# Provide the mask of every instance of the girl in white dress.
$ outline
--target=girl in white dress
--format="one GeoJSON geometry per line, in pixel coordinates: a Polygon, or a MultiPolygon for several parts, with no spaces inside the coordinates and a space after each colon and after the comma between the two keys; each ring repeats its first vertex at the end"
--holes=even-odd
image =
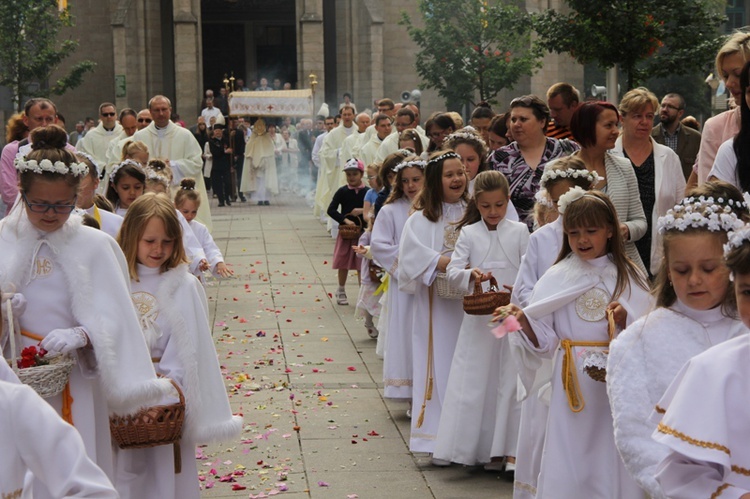
{"type": "Polygon", "coordinates": [[[131,279],[131,297],[139,316],[142,330],[150,349],[151,358],[157,373],[174,381],[185,395],[186,415],[180,447],[182,472],[176,473],[172,446],[117,450],[115,487],[123,497],[196,499],[200,496],[194,446],[216,440],[226,440],[239,434],[242,428],[242,417],[232,415],[211,335],[206,297],[198,280],[189,273],[180,234],[180,225],[173,205],[166,195],[147,193],[135,201],[125,217],[118,239],[127,260],[131,279]]]}
{"type": "MultiPolygon", "coordinates": [[[[497,461],[499,466],[507,458],[511,463],[515,460],[521,404],[516,400],[517,371],[511,357],[507,338],[496,339],[488,330],[487,324],[492,315],[478,316],[464,313],[455,353],[453,357],[433,456],[438,459],[468,465],[497,461]]],[[[464,216],[457,225],[460,233],[447,270],[448,277],[453,285],[468,292],[474,289],[475,283],[495,278],[499,286],[511,289],[528,242],[529,236],[527,225],[506,219],[509,191],[507,180],[501,172],[485,171],[475,176],[474,191],[464,216]]]]}
{"type": "Polygon", "coordinates": [[[84,162],[89,168],[89,174],[82,179],[80,183],[76,204],[77,209],[92,216],[99,224],[101,230],[115,238],[122,223],[122,217],[111,212],[98,208],[95,203],[95,196],[100,184],[97,162],[93,158],[86,154],[78,152],[76,155],[79,161],[84,162]]]}
{"type": "MultiPolygon", "coordinates": [[[[82,226],[80,216],[73,213],[79,181],[88,174],[88,168],[65,149],[67,138],[64,130],[56,126],[36,128],[32,133],[33,147],[28,156],[16,158],[21,200],[0,224],[0,272],[2,289],[13,289],[26,296],[26,309],[18,319],[21,332],[20,348],[39,344],[49,352],[69,354],[78,357],[66,388],[61,394],[47,399],[50,405],[79,431],[89,457],[112,479],[114,474],[109,414],[132,415],[144,406],[156,403],[172,389],[168,381],[157,379],[146,344],[141,336],[132,334],[139,329],[137,314],[129,301],[129,282],[126,262],[114,239],[98,230],[82,226]]],[[[54,496],[40,482],[34,485],[34,498],[54,496]]]]}
{"type": "MultiPolygon", "coordinates": [[[[401,290],[414,295],[411,319],[413,366],[413,407],[417,412],[411,420],[410,449],[414,452],[433,452],[451,364],[463,315],[461,299],[444,298],[437,293],[435,279],[447,279],[437,273],[445,273],[458,237],[456,224],[463,216],[467,197],[466,190],[468,179],[459,157],[454,151],[445,150],[433,153],[426,165],[424,186],[414,202],[414,212],[404,226],[398,258],[398,283],[401,290]]],[[[448,465],[450,462],[433,459],[435,465],[448,465]]]]}
{"type": "MultiPolygon", "coordinates": [[[[746,333],[711,348],[688,361],[670,385],[651,417],[662,416],[653,437],[659,444],[667,447],[668,451],[656,469],[656,479],[666,497],[679,499],[716,498],[750,498],[750,450],[746,444],[750,439],[750,428],[747,423],[750,413],[746,402],[750,387],[750,336],[746,333]]],[[[734,280],[734,289],[738,314],[746,328],[750,326],[750,227],[746,226],[738,231],[729,234],[729,241],[724,247],[726,264],[734,280]]]]}
{"type": "MultiPolygon", "coordinates": [[[[580,371],[582,354],[595,354],[608,346],[608,313],[620,328],[642,316],[650,306],[645,278],[632,261],[626,257],[615,209],[605,194],[575,187],[559,199],[558,208],[562,215],[565,237],[558,261],[539,280],[530,299],[530,304],[523,309],[514,304],[497,309],[498,320],[509,314],[518,318],[523,330],[509,336],[521,371],[533,371],[541,365],[540,358],[554,358],[548,423],[537,489],[537,497],[619,499],[642,498],[642,492],[625,470],[614,443],[612,421],[605,385],[580,371]]],[[[522,376],[533,377],[533,373],[522,372],[522,376]]]]}
{"type": "MultiPolygon", "coordinates": [[[[519,499],[535,498],[538,476],[540,468],[549,406],[548,383],[552,370],[552,360],[542,359],[542,366],[536,372],[535,379],[522,378],[520,387],[521,415],[514,481],[514,498],[519,499]]],[[[527,306],[537,281],[554,263],[558,256],[563,243],[563,233],[562,218],[558,216],[555,220],[544,225],[532,233],[513,288],[512,302],[522,307],[527,306]]],[[[543,202],[549,202],[551,211],[557,215],[557,204],[560,197],[575,186],[588,190],[592,189],[599,179],[597,173],[588,171],[584,162],[577,156],[568,156],[551,162],[546,166],[540,182],[542,188],[537,195],[537,205],[543,202]],[[540,193],[546,193],[544,199],[540,200],[540,193]]],[[[505,465],[506,472],[512,470],[513,465],[505,465]]]]}
{"type": "Polygon", "coordinates": [[[405,149],[391,154],[385,159],[379,177],[387,179],[388,171],[395,176],[391,192],[378,214],[373,228],[370,247],[373,258],[388,274],[389,281],[379,324],[385,323],[387,327],[379,327],[378,349],[382,351],[384,359],[383,370],[384,396],[387,398],[411,401],[413,380],[411,314],[412,294],[406,293],[399,288],[398,273],[399,260],[398,255],[403,228],[410,214],[413,201],[423,186],[426,162],[405,149]]]}
{"type": "Polygon", "coordinates": [[[175,205],[178,211],[181,215],[185,219],[203,251],[206,259],[206,270],[210,269],[213,274],[218,277],[231,277],[234,273],[225,263],[221,251],[210,234],[207,227],[196,219],[197,214],[200,206],[200,195],[195,189],[196,181],[192,178],[183,178],[180,184],[180,188],[175,195],[174,200],[175,205]]]}
{"type": "Polygon", "coordinates": [[[127,159],[113,167],[109,177],[109,182],[105,196],[114,206],[116,215],[124,216],[131,203],[143,194],[146,180],[145,174],[141,164],[131,159],[127,159]]]}
{"type": "Polygon", "coordinates": [[[627,469],[649,495],[655,499],[667,498],[654,478],[657,465],[669,453],[669,448],[653,440],[651,436],[657,424],[648,418],[677,373],[689,359],[713,346],[747,332],[736,315],[734,295],[723,255],[723,246],[727,241],[727,233],[743,226],[725,199],[688,197],[658,220],[665,255],[654,286],[657,309],[632,324],[612,342],[607,366],[607,388],[613,413],[616,444],[627,469]]]}

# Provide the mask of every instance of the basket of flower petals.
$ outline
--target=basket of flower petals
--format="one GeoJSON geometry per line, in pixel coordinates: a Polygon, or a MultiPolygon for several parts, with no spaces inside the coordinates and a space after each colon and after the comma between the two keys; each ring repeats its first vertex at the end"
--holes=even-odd
{"type": "MultiPolygon", "coordinates": [[[[14,357],[8,361],[22,383],[31,386],[42,398],[48,398],[59,394],[64,390],[75,362],[73,356],[62,354],[50,354],[39,346],[29,346],[22,350],[20,357],[14,357]]],[[[15,354],[15,342],[12,340],[12,354],[15,354]]]]}
{"type": "Polygon", "coordinates": [[[500,291],[495,277],[490,277],[490,286],[488,291],[484,292],[480,280],[475,278],[474,293],[463,297],[463,308],[466,313],[470,315],[491,315],[497,307],[508,305],[510,302],[510,292],[500,291]]]}
{"type": "Polygon", "coordinates": [[[185,414],[185,400],[182,391],[174,381],[170,380],[177,391],[179,402],[173,404],[169,404],[147,407],[141,410],[134,415],[110,417],[110,428],[112,436],[120,448],[143,448],[178,443],[181,437],[185,414]]]}

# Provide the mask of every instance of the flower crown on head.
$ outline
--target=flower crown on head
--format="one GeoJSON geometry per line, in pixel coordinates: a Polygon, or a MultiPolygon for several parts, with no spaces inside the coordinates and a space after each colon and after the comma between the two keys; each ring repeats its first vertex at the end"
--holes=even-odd
{"type": "Polygon", "coordinates": [[[463,128],[450,134],[445,140],[449,143],[453,140],[458,139],[462,139],[480,143],[484,146],[487,146],[483,139],[474,128],[470,126],[467,126],[463,128]]]}
{"type": "Polygon", "coordinates": [[[141,164],[131,159],[127,159],[122,162],[114,166],[109,176],[110,183],[114,183],[117,172],[123,167],[127,165],[132,165],[138,169],[139,171],[143,172],[143,168],[141,164]]]}
{"type": "Polygon", "coordinates": [[[731,205],[716,204],[711,196],[706,198],[702,196],[697,199],[693,197],[685,198],[665,215],[658,219],[658,232],[662,234],[668,231],[676,230],[682,232],[690,228],[704,228],[712,232],[722,231],[727,232],[739,230],[745,224],[733,213],[731,205]]]}
{"type": "Polygon", "coordinates": [[[75,153],[77,157],[78,156],[84,157],[87,160],[93,165],[96,170],[97,174],[101,174],[101,168],[98,163],[92,156],[87,153],[80,151],[78,151],[75,153]]]}
{"type": "Polygon", "coordinates": [[[401,162],[391,169],[395,173],[397,173],[404,168],[415,167],[419,168],[420,170],[424,170],[427,164],[426,162],[420,159],[421,160],[416,160],[401,162]]]}
{"type": "Polygon", "coordinates": [[[19,173],[23,173],[27,171],[31,171],[35,173],[40,174],[47,172],[55,173],[63,175],[72,175],[76,177],[81,177],[87,175],[89,171],[89,167],[84,162],[67,164],[62,161],[57,161],[53,162],[47,159],[43,159],[39,161],[32,159],[27,160],[25,157],[19,154],[14,161],[14,166],[19,173]]]}
{"type": "Polygon", "coordinates": [[[588,170],[582,170],[569,168],[563,169],[552,169],[548,166],[544,171],[540,181],[540,186],[545,187],[548,182],[559,178],[566,179],[575,179],[582,178],[587,180],[592,185],[604,179],[596,173],[588,170]]]}
{"type": "Polygon", "coordinates": [[[536,203],[540,204],[550,209],[554,208],[554,204],[550,198],[547,189],[542,188],[534,195],[536,203]]]}
{"type": "Polygon", "coordinates": [[[429,160],[426,164],[428,165],[432,164],[448,159],[455,158],[461,160],[461,156],[458,154],[454,152],[446,152],[434,158],[429,160]]]}
{"type": "Polygon", "coordinates": [[[580,199],[585,196],[587,191],[579,186],[575,186],[569,190],[559,198],[558,203],[558,212],[562,215],[570,204],[580,199]]]}
{"type": "Polygon", "coordinates": [[[149,170],[146,176],[147,180],[155,181],[160,183],[169,189],[169,181],[167,177],[155,171],[149,170]]]}
{"type": "Polygon", "coordinates": [[[750,225],[746,225],[741,228],[737,230],[728,233],[728,241],[723,247],[725,259],[732,250],[741,248],[745,242],[750,242],[750,225]]]}

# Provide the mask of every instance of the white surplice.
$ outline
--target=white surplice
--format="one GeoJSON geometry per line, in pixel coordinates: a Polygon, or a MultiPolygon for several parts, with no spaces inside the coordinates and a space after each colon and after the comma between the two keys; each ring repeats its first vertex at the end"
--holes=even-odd
{"type": "Polygon", "coordinates": [[[678,300],[672,307],[658,309],[641,318],[621,333],[611,345],[607,369],[607,389],[613,414],[616,444],[627,469],[653,499],[667,499],[654,477],[657,465],[669,452],[669,448],[654,441],[651,437],[657,426],[656,422],[649,421],[649,417],[677,373],[688,360],[709,348],[739,335],[747,333],[747,329],[739,320],[725,316],[720,307],[703,311],[691,309],[678,300]]]}
{"type": "Polygon", "coordinates": [[[216,274],[216,266],[220,263],[224,262],[223,256],[219,248],[205,225],[194,219],[188,223],[195,237],[200,244],[205,254],[205,257],[209,264],[211,272],[216,274]]]}
{"type": "Polygon", "coordinates": [[[409,216],[411,204],[405,197],[385,205],[381,209],[373,227],[370,248],[374,260],[389,273],[389,282],[385,297],[388,320],[385,330],[379,328],[378,346],[382,345],[384,361],[383,368],[384,396],[388,398],[401,399],[411,399],[413,382],[412,349],[412,335],[411,330],[412,312],[411,308],[413,295],[399,289],[397,272],[399,247],[403,228],[409,216]]]}
{"type": "Polygon", "coordinates": [[[667,497],[679,499],[693,499],[712,497],[736,499],[750,492],[750,449],[747,444],[750,440],[750,411],[747,402],[750,392],[750,338],[746,333],[706,350],[690,360],[677,375],[658,405],[667,410],[652,437],[671,451],[657,468],[656,478],[667,497]]]}
{"type": "MultiPolygon", "coordinates": [[[[143,406],[157,403],[172,387],[167,381],[157,379],[144,338],[131,334],[139,328],[137,315],[129,300],[129,279],[125,258],[116,242],[103,232],[81,225],[81,217],[74,213],[60,229],[49,233],[40,231],[30,224],[24,208],[16,207],[0,224],[0,252],[8,257],[0,260],[0,274],[3,280],[1,289],[14,289],[27,298],[26,310],[19,318],[21,329],[42,337],[55,329],[82,326],[88,333],[91,346],[75,351],[79,363],[71,371],[69,382],[72,399],[72,419],[83,440],[88,455],[112,479],[113,469],[109,414],[133,414],[143,406]]],[[[46,399],[58,412],[62,412],[62,394],[46,399]]],[[[39,341],[23,336],[21,347],[36,345],[39,341]]],[[[40,483],[34,497],[49,497],[40,483]]]]}
{"type": "MultiPolygon", "coordinates": [[[[617,270],[609,255],[584,262],[573,253],[549,269],[538,282],[528,305],[524,310],[537,337],[539,346],[534,346],[522,331],[509,336],[523,379],[533,378],[542,358],[554,358],[555,366],[551,379],[551,394],[548,423],[537,489],[538,498],[553,497],[563,499],[595,498],[642,499],[643,493],[624,468],[614,443],[612,418],[605,384],[592,379],[580,369],[580,355],[597,347],[571,347],[571,366],[576,375],[580,389],[576,396],[582,409],[574,413],[563,385],[563,340],[594,342],[606,342],[608,338],[605,310],[614,290],[617,270]]],[[[647,292],[631,281],[629,286],[617,300],[627,312],[627,324],[632,323],[650,309],[650,300],[647,292]]]]}
{"type": "Polygon", "coordinates": [[[181,265],[164,273],[138,264],[139,281],[132,280],[132,300],[139,313],[142,328],[150,349],[156,371],[165,377],[174,380],[181,388],[185,397],[186,417],[180,444],[182,467],[181,473],[175,474],[173,454],[173,447],[169,445],[140,449],[117,449],[115,487],[125,497],[152,499],[198,499],[200,494],[194,445],[236,437],[242,429],[242,417],[232,415],[210,332],[206,297],[198,280],[189,273],[186,265],[181,265]]]}
{"type": "Polygon", "coordinates": [[[106,130],[101,121],[96,127],[88,131],[76,144],[76,150],[87,154],[93,157],[101,168],[105,168],[107,161],[107,152],[111,142],[118,138],[123,129],[119,123],[116,123],[112,130],[106,130]]]}
{"type": "Polygon", "coordinates": [[[52,497],[114,499],[120,497],[103,471],[88,457],[79,433],[60,418],[53,408],[40,397],[28,386],[0,381],[0,440],[0,449],[4,450],[0,456],[0,498],[29,499],[37,497],[29,487],[24,487],[24,478],[29,471],[48,489],[52,497]]]}
{"type": "MultiPolygon", "coordinates": [[[[515,456],[520,418],[520,404],[516,398],[517,371],[511,355],[507,337],[498,339],[493,336],[488,325],[492,315],[475,316],[464,313],[458,340],[452,362],[434,452],[435,458],[467,465],[489,462],[491,457],[515,456]]],[[[512,286],[529,239],[528,227],[524,224],[503,219],[494,230],[489,230],[483,220],[462,228],[447,271],[451,283],[457,287],[473,291],[472,269],[479,268],[485,273],[491,272],[501,290],[503,285],[512,286]]]]}
{"type": "Polygon", "coordinates": [[[437,275],[437,265],[441,253],[449,256],[453,249],[451,243],[445,244],[446,227],[452,232],[450,226],[462,218],[466,204],[462,201],[454,204],[442,203],[442,217],[436,222],[429,221],[420,210],[409,216],[402,232],[397,271],[399,286],[403,291],[414,294],[411,320],[413,364],[413,387],[410,450],[414,452],[433,452],[451,364],[463,316],[462,301],[442,298],[438,296],[432,285],[437,275]],[[428,377],[428,347],[430,324],[432,321],[433,353],[433,387],[431,400],[426,400],[426,389],[428,377]],[[424,420],[421,426],[417,427],[422,405],[425,404],[424,420]]]}

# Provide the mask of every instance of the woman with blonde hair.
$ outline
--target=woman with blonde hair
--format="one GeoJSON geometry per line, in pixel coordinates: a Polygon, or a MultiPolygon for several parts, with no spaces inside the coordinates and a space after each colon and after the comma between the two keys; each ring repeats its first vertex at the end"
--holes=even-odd
{"type": "Polygon", "coordinates": [[[740,77],[743,66],[750,58],[750,33],[736,32],[729,37],[717,54],[715,62],[716,75],[723,81],[731,95],[730,101],[738,105],[737,106],[707,120],[703,127],[700,146],[694,171],[688,181],[688,188],[705,182],[712,167],[719,147],[723,142],[736,136],[740,128],[740,101],[743,97],[740,87],[740,77]]]}
{"type": "Polygon", "coordinates": [[[6,143],[23,140],[28,136],[29,130],[23,120],[24,113],[16,113],[9,118],[6,125],[6,143]]]}
{"type": "MultiPolygon", "coordinates": [[[[657,273],[661,260],[661,247],[656,221],[683,198],[685,190],[685,182],[679,158],[669,147],[656,143],[651,136],[655,111],[660,107],[655,95],[644,87],[638,87],[627,92],[623,97],[619,106],[622,117],[622,133],[616,141],[612,152],[629,160],[635,172],[641,202],[648,226],[645,234],[634,242],[643,263],[650,276],[657,273]]],[[[631,239],[627,233],[626,238],[631,239]]]]}

